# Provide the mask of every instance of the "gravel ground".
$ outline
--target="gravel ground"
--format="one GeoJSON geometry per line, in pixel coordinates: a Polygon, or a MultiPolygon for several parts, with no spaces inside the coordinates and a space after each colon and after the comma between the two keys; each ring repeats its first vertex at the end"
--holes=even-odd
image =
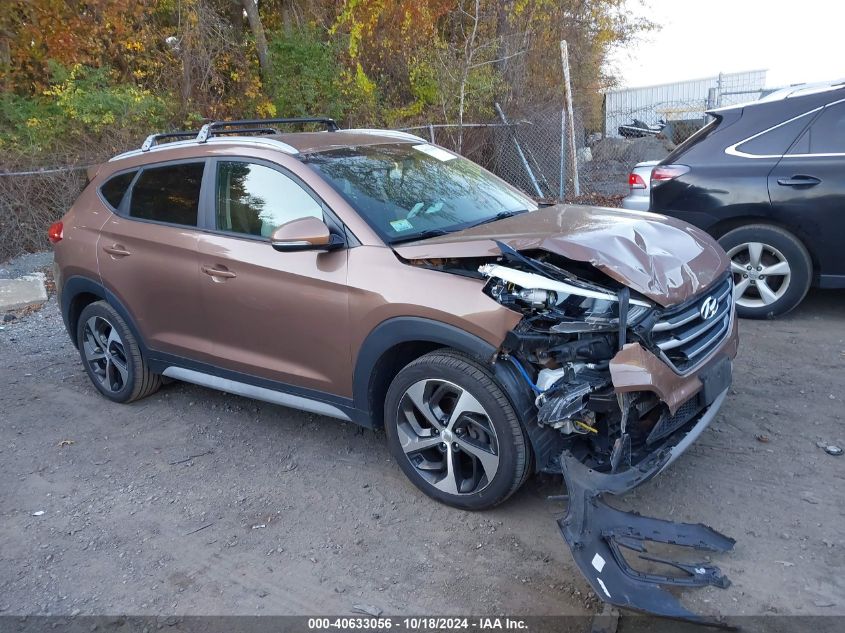
{"type": "MultiPolygon", "coordinates": [[[[599,604],[574,565],[554,522],[565,506],[545,499],[560,492],[560,478],[536,477],[502,507],[483,513],[467,513],[441,506],[416,491],[387,456],[383,435],[317,416],[179,383],[170,384],[148,399],[126,406],[109,403],[89,384],[52,298],[42,310],[1,325],[0,347],[0,614],[282,614],[349,613],[354,604],[374,605],[388,614],[474,614],[589,615],[599,604]]],[[[620,505],[654,516],[706,523],[738,540],[735,551],[716,560],[734,583],[728,590],[710,588],[684,593],[684,601],[699,612],[728,615],[792,614],[845,615],[845,488],[842,484],[845,458],[827,455],[816,443],[845,444],[845,312],[844,292],[814,292],[796,312],[775,322],[743,322],[734,386],[723,412],[688,453],[665,474],[620,500],[620,505]]],[[[36,260],[0,267],[21,270],[36,260]]]]}
{"type": "Polygon", "coordinates": [[[0,279],[14,279],[46,267],[52,266],[53,260],[53,253],[49,252],[29,253],[12,259],[0,264],[0,279]]]}

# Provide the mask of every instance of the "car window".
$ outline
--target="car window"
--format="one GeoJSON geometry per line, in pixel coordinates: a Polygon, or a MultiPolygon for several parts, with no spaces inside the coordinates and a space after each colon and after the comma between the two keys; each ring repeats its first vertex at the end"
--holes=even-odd
{"type": "Polygon", "coordinates": [[[323,219],[322,206],[296,182],[275,169],[262,165],[239,161],[219,161],[217,165],[216,210],[216,225],[219,230],[257,236],[268,237],[280,226],[293,220],[308,217],[323,219]]]}
{"type": "Polygon", "coordinates": [[[815,154],[830,153],[845,153],[845,103],[839,103],[825,108],[814,122],[808,131],[809,141],[809,153],[815,154]]]}
{"type": "Polygon", "coordinates": [[[100,190],[101,194],[112,208],[117,209],[136,174],[137,170],[127,172],[114,176],[101,185],[100,190]]]}
{"type": "Polygon", "coordinates": [[[319,172],[387,243],[394,244],[430,235],[452,232],[512,215],[536,210],[538,205],[475,163],[436,146],[425,143],[395,143],[331,149],[300,158],[319,172]]]}
{"type": "Polygon", "coordinates": [[[810,121],[810,117],[802,116],[796,119],[774,127],[751,139],[738,145],[737,150],[741,152],[758,156],[782,156],[810,121]]]}
{"type": "Polygon", "coordinates": [[[143,169],[131,192],[129,213],[131,217],[188,226],[197,226],[198,211],[202,178],[204,169],[204,162],[198,162],[147,168],[143,169]]]}

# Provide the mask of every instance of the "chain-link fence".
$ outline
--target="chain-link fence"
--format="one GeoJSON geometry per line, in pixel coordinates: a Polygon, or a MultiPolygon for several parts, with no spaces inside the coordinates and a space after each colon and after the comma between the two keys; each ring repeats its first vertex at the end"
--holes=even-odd
{"type": "Polygon", "coordinates": [[[566,180],[566,163],[560,162],[566,155],[561,150],[561,111],[558,107],[535,113],[529,118],[522,116],[510,117],[500,108],[499,119],[482,123],[422,125],[400,129],[423,137],[432,142],[450,149],[478,163],[535,198],[556,199],[561,198],[561,176],[566,180]]]}
{"type": "Polygon", "coordinates": [[[641,140],[603,138],[601,134],[588,135],[577,110],[572,127],[576,130],[570,143],[570,126],[560,105],[533,109],[530,114],[512,115],[502,111],[498,120],[461,126],[453,125],[426,125],[402,128],[461,154],[478,163],[534,198],[552,201],[560,200],[617,206],[627,191],[627,176],[632,166],[645,157],[663,158],[669,151],[664,143],[652,137],[641,140]]]}
{"type": "Polygon", "coordinates": [[[719,76],[716,89],[707,87],[707,79],[636,90],[634,97],[623,99],[606,97],[603,115],[603,129],[592,131],[597,125],[588,123],[576,108],[573,124],[569,126],[560,103],[522,109],[514,113],[501,111],[497,120],[462,125],[425,125],[403,128],[472,159],[535,198],[570,201],[617,206],[628,192],[628,175],[638,162],[661,160],[708,121],[707,111],[713,108],[757,99],[766,92],[741,82],[748,75],[759,84],[765,79],[756,73],[738,74],[731,82],[728,76],[719,76]],[[694,87],[701,96],[690,95],[687,99],[658,100],[661,95],[695,92],[694,87]]]}
{"type": "Polygon", "coordinates": [[[47,227],[62,216],[73,203],[85,184],[85,170],[71,167],[52,170],[29,171],[0,174],[0,261],[24,252],[34,252],[48,248],[47,227]]]}

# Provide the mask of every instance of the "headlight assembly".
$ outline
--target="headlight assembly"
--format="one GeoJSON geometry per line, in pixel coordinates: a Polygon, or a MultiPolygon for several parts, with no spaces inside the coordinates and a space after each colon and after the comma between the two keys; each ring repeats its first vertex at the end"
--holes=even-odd
{"type": "MultiPolygon", "coordinates": [[[[478,270],[489,279],[488,292],[501,303],[526,311],[545,312],[559,322],[551,327],[551,331],[566,333],[616,329],[619,325],[619,298],[610,291],[580,286],[535,274],[493,264],[484,264],[478,270]]],[[[628,324],[635,324],[651,310],[651,304],[637,299],[630,299],[627,317],[628,324]]]]}

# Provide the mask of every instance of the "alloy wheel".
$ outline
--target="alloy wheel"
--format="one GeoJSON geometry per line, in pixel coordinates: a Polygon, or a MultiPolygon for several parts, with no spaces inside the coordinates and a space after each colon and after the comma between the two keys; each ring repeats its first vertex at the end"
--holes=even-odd
{"type": "Polygon", "coordinates": [[[93,316],[86,321],[83,333],[83,352],[92,374],[106,390],[115,393],[120,392],[128,382],[128,363],[123,342],[116,328],[104,318],[99,316],[93,316]]]}
{"type": "Polygon", "coordinates": [[[791,279],[791,268],[785,256],[776,248],[760,242],[750,242],[737,245],[727,252],[731,262],[731,270],[734,280],[734,298],[737,305],[749,308],[757,308],[773,304],[783,296],[789,287],[791,279]]]}
{"type": "Polygon", "coordinates": [[[479,492],[489,485],[499,468],[499,446],[495,430],[489,416],[477,399],[466,390],[451,382],[437,379],[429,379],[416,382],[407,389],[400,400],[397,421],[398,438],[406,457],[422,478],[442,492],[455,495],[465,495],[479,492]]]}

